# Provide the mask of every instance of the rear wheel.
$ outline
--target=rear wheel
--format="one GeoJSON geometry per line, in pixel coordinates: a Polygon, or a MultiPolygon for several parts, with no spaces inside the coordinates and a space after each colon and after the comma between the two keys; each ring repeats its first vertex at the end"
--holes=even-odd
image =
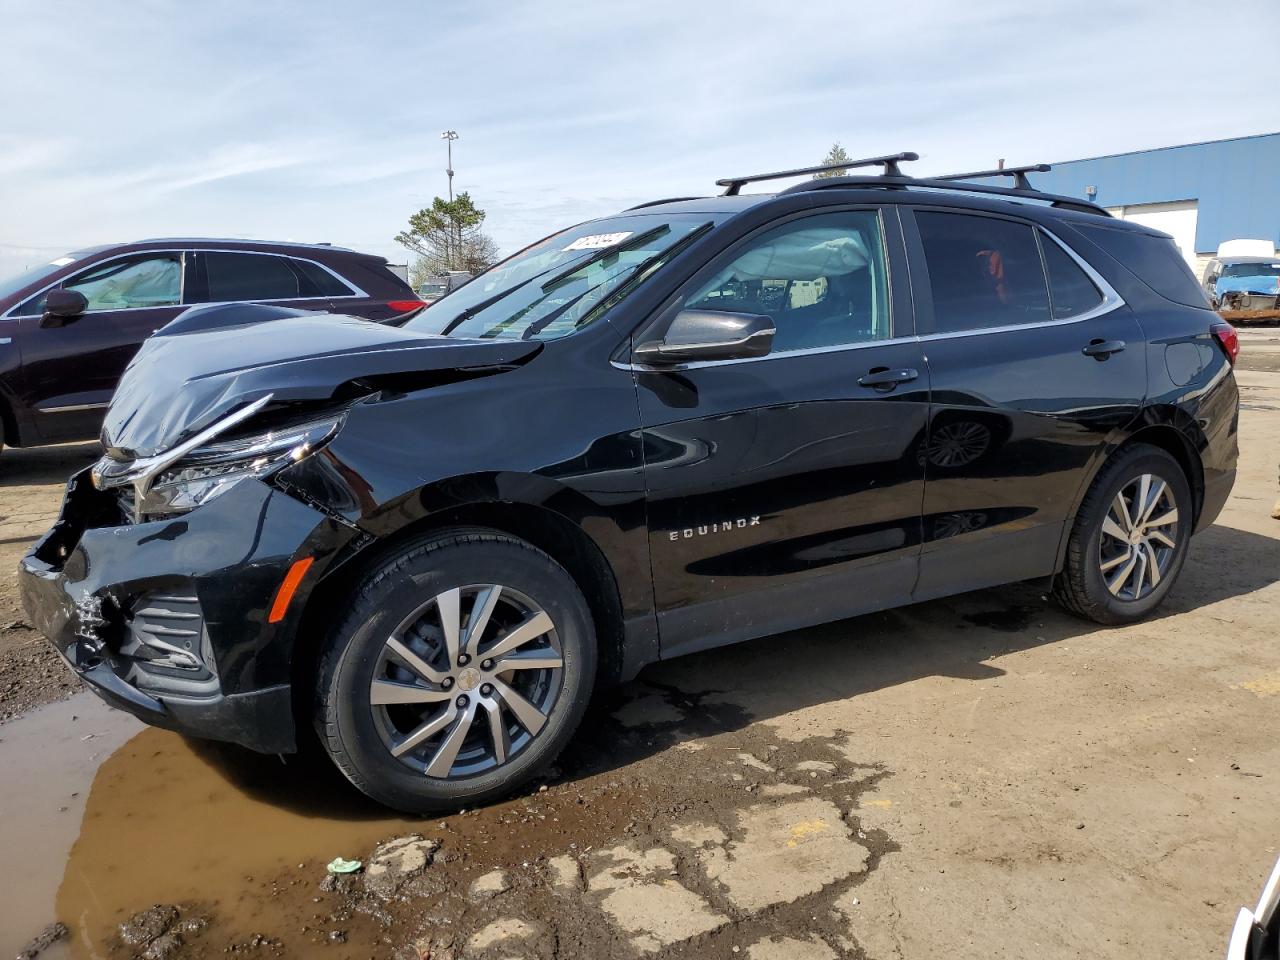
{"type": "Polygon", "coordinates": [[[1140,620],[1158,606],[1175,582],[1185,560],[1194,518],[1190,486],[1180,464],[1166,451],[1147,444],[1135,444],[1119,451],[1095,480],[1078,513],[1070,537],[1065,569],[1056,582],[1055,593],[1066,608],[1077,614],[1103,624],[1119,624],[1140,620]]]}
{"type": "Polygon", "coordinates": [[[318,725],[324,744],[339,767],[364,793],[390,806],[415,813],[456,808],[499,798],[530,779],[554,759],[576,729],[591,693],[597,654],[588,607],[572,578],[546,554],[520,540],[490,531],[455,529],[416,541],[369,573],[358,588],[349,615],[335,628],[318,672],[318,725]]]}

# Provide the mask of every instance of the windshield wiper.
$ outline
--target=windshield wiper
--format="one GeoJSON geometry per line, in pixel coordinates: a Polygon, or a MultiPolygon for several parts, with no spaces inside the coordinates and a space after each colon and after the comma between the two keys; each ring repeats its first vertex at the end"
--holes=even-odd
{"type": "MultiPolygon", "coordinates": [[[[715,224],[711,220],[696,227],[669,247],[659,251],[627,269],[625,278],[617,286],[609,298],[619,293],[633,280],[655,264],[676,254],[705,233],[715,224]]],[[[526,340],[531,339],[583,299],[592,290],[587,290],[549,314],[531,323],[522,334],[521,339],[526,340]]],[[[600,305],[590,309],[586,316],[591,316],[600,305]]],[[[600,303],[606,303],[608,298],[600,303]]]]}
{"type": "Polygon", "coordinates": [[[599,249],[591,256],[574,264],[544,283],[542,287],[543,293],[548,292],[556,286],[579,271],[610,256],[624,252],[655,238],[670,230],[670,224],[663,224],[648,231],[634,235],[610,246],[599,249]]]}

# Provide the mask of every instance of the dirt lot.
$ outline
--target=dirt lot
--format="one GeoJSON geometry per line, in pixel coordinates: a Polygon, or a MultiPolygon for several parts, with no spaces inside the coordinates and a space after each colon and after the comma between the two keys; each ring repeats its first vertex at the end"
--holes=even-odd
{"type": "MultiPolygon", "coordinates": [[[[202,745],[139,725],[83,696],[28,711],[29,705],[65,694],[60,668],[20,625],[8,574],[0,606],[0,713],[27,712],[0,729],[0,842],[13,888],[0,902],[0,948],[11,954],[56,917],[72,934],[47,955],[426,957],[691,957],[799,960],[863,957],[1221,957],[1236,907],[1254,900],[1278,850],[1280,658],[1280,522],[1272,519],[1280,441],[1280,373],[1277,331],[1245,335],[1241,477],[1219,524],[1197,538],[1181,581],[1155,620],[1108,631],[1066,616],[1026,585],[972,594],[690,657],[652,668],[599,706],[552,776],[524,796],[490,808],[417,822],[392,817],[363,801],[315,758],[282,762],[202,745]],[[327,881],[324,864],[337,855],[365,861],[362,873],[327,881]],[[155,903],[169,906],[119,926],[155,903]]],[[[87,448],[40,453],[6,451],[0,462],[0,514],[44,517],[56,506],[52,477],[92,455],[87,448]]],[[[22,548],[15,532],[0,558],[9,566],[22,548]]]]}

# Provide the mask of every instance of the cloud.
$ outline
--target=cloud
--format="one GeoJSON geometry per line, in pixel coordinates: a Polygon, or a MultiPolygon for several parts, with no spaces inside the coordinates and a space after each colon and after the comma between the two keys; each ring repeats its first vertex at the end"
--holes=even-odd
{"type": "MultiPolygon", "coordinates": [[[[338,0],[237,0],[203,5],[164,0],[122,5],[80,0],[14,0],[5,11],[5,82],[0,91],[0,273],[17,263],[3,245],[45,251],[148,235],[198,234],[329,240],[404,259],[391,239],[414,210],[445,191],[443,129],[457,129],[455,184],[489,211],[487,228],[506,251],[572,222],[653,198],[712,192],[716,177],[813,163],[838,139],[853,156],[917,149],[922,172],[1070,158],[1258,131],[1255,98],[1223,96],[1216,78],[1231,77],[1234,90],[1270,90],[1270,64],[1206,40],[1203,10],[1194,0],[1084,0],[1034,5],[1006,0],[960,6],[940,0],[904,0],[889,14],[866,3],[820,0],[801,8],[749,0],[667,0],[586,6],[575,0],[513,4],[482,0],[448,9],[411,0],[388,0],[356,10],[338,0]],[[56,70],[48,59],[51,36],[59,38],[56,70]]],[[[1280,6],[1272,0],[1244,0],[1213,11],[1215,35],[1280,33],[1280,6]]]]}

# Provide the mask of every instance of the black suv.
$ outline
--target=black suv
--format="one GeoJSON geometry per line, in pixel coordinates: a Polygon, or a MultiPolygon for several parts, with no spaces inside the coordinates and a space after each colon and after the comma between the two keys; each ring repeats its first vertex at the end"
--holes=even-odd
{"type": "Polygon", "coordinates": [[[79,250],[0,283],[0,445],[25,446],[96,438],[119,377],[144,340],[191,305],[236,301],[273,302],[310,310],[335,311],[387,322],[406,317],[423,306],[406,282],[389,270],[386,259],[329,245],[207,239],[158,239],[79,250]]]}
{"type": "Polygon", "coordinates": [[[1237,457],[1236,337],[1210,308],[1170,238],[1073,199],[1033,191],[1019,170],[1014,187],[902,176],[898,157],[880,158],[885,174],[809,180],[774,195],[741,196],[736,178],[721,197],[659,201],[565,230],[523,250],[397,329],[345,317],[294,316],[277,306],[228,306],[190,310],[149,341],[124,378],[105,421],[105,457],[70,480],[61,519],[21,562],[27,614],[103,698],[156,724],[273,752],[290,752],[309,721],[341,770],[365,793],[405,811],[467,806],[505,794],[547,765],[571,736],[593,691],[662,658],[945,595],[1031,578],[1048,578],[1066,608],[1106,625],[1147,616],[1176,582],[1194,532],[1212,522],[1229,494],[1237,457]]]}

